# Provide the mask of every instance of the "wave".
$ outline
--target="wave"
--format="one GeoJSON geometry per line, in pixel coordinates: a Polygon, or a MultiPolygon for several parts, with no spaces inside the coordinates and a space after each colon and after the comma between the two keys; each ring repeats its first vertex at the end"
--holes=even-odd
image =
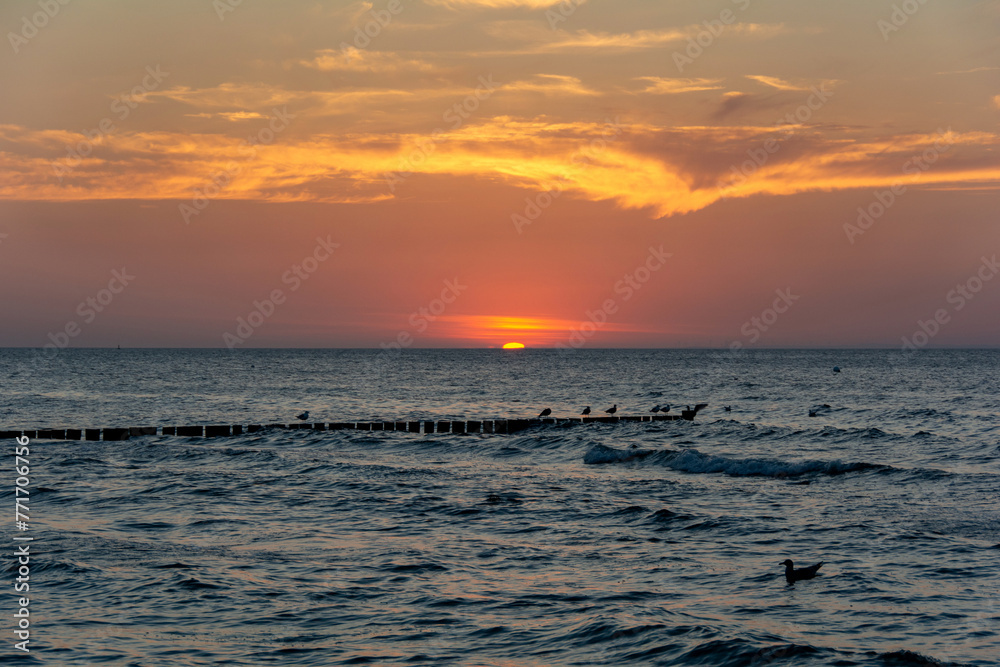
{"type": "Polygon", "coordinates": [[[907,665],[929,667],[944,667],[950,663],[944,663],[932,657],[925,656],[919,653],[903,649],[895,651],[882,653],[878,656],[884,664],[891,665],[907,665]]]}
{"type": "Polygon", "coordinates": [[[615,463],[644,458],[654,453],[654,450],[650,450],[637,448],[632,448],[625,450],[620,450],[601,444],[594,446],[584,455],[584,464],[596,464],[615,463]]]}
{"type": "Polygon", "coordinates": [[[891,470],[892,466],[862,462],[846,462],[839,460],[817,460],[789,461],[761,458],[736,458],[702,453],[696,449],[672,450],[653,450],[635,449],[619,450],[603,445],[596,445],[584,455],[584,464],[610,464],[645,459],[647,463],[659,465],[682,472],[706,474],[711,473],[721,473],[733,476],[760,476],[781,478],[820,474],[835,475],[868,470],[891,470]]]}

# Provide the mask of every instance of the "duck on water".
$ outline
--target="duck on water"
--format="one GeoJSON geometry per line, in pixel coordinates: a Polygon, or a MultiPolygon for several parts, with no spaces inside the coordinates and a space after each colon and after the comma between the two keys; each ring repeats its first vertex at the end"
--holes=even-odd
{"type": "Polygon", "coordinates": [[[792,559],[787,559],[780,564],[785,565],[785,576],[788,583],[793,584],[797,581],[811,579],[815,577],[819,569],[823,565],[823,561],[808,567],[802,568],[795,568],[792,559]]]}

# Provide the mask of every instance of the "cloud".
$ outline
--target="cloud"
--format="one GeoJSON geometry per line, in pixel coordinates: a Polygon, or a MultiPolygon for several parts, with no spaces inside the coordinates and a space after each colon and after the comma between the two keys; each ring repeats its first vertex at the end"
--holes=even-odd
{"type": "Polygon", "coordinates": [[[684,40],[689,34],[683,30],[674,29],[661,31],[643,30],[630,33],[611,34],[607,33],[592,33],[586,30],[582,30],[558,40],[541,45],[540,50],[552,51],[557,50],[580,49],[623,50],[642,49],[660,46],[666,43],[684,40]]]}
{"type": "MultiPolygon", "coordinates": [[[[867,139],[845,135],[834,139],[820,133],[801,133],[782,139],[781,150],[744,182],[722,189],[722,181],[731,176],[730,167],[746,159],[747,146],[759,146],[777,134],[775,127],[663,127],[508,118],[501,116],[435,134],[313,134],[300,138],[283,135],[249,155],[244,139],[224,135],[160,132],[110,134],[59,181],[53,166],[65,161],[66,147],[86,141],[83,134],[0,125],[0,139],[5,146],[0,165],[7,177],[0,186],[0,200],[61,201],[124,199],[189,201],[222,173],[237,171],[216,198],[279,202],[374,202],[395,196],[387,185],[393,174],[418,173],[427,178],[474,177],[486,187],[498,182],[535,191],[555,189],[586,201],[612,201],[622,209],[645,209],[659,218],[703,209],[722,198],[786,195],[802,192],[882,188],[907,181],[901,167],[941,138],[934,133],[867,139]]],[[[1000,190],[1000,168],[991,157],[1000,146],[996,133],[950,133],[947,140],[963,150],[944,153],[913,187],[970,187],[1000,190]]],[[[406,198],[420,198],[420,184],[407,181],[406,198]]]]}
{"type": "Polygon", "coordinates": [[[995,108],[1000,109],[1000,95],[997,95],[992,98],[992,103],[995,108]]]}
{"type": "Polygon", "coordinates": [[[723,88],[721,79],[693,78],[667,78],[648,76],[644,77],[637,77],[637,80],[647,81],[651,84],[640,92],[654,94],[671,94],[700,91],[717,90],[723,88]]]}
{"type": "Polygon", "coordinates": [[[949,71],[935,72],[938,75],[966,74],[1000,70],[1000,67],[990,66],[984,66],[963,70],[949,71]]]}
{"type": "Polygon", "coordinates": [[[385,72],[410,71],[431,71],[435,68],[430,64],[421,60],[405,59],[394,53],[365,50],[352,47],[348,47],[344,50],[334,49],[325,49],[316,51],[312,59],[297,61],[301,66],[326,71],[385,72]]]}
{"type": "Polygon", "coordinates": [[[265,115],[257,112],[252,112],[241,111],[237,112],[222,112],[216,115],[230,121],[239,121],[246,120],[268,118],[265,115]]]}
{"type": "MultiPolygon", "coordinates": [[[[424,0],[428,5],[445,6],[450,8],[467,7],[479,7],[491,9],[506,8],[512,8],[545,9],[565,2],[567,0],[424,0]]],[[[575,0],[577,4],[582,4],[586,0],[575,0]]]]}
{"type": "Polygon", "coordinates": [[[537,74],[533,80],[518,81],[503,85],[502,90],[541,92],[547,94],[577,95],[590,96],[599,95],[600,93],[584,86],[578,78],[564,75],[546,74],[537,74]]]}
{"type": "Polygon", "coordinates": [[[377,109],[396,109],[402,100],[419,100],[431,105],[440,99],[460,99],[470,93],[469,86],[442,86],[435,88],[346,88],[335,90],[293,90],[265,83],[224,83],[213,87],[197,88],[182,86],[151,92],[147,96],[180,103],[198,110],[195,115],[204,118],[211,109],[221,116],[223,112],[236,108],[258,113],[260,118],[272,113],[273,109],[287,106],[292,113],[317,116],[338,115],[354,112],[370,114],[377,109]]]}
{"type": "Polygon", "coordinates": [[[749,105],[754,96],[750,94],[736,91],[732,91],[723,94],[719,107],[715,114],[715,118],[722,118],[736,112],[749,105]]]}
{"type": "Polygon", "coordinates": [[[763,84],[780,90],[793,91],[800,91],[809,90],[809,88],[805,86],[798,86],[785,81],[776,77],[760,75],[744,75],[749,79],[757,81],[763,84]]]}
{"type": "MultiPolygon", "coordinates": [[[[665,30],[643,30],[627,33],[595,33],[585,30],[581,30],[554,41],[548,40],[536,46],[536,52],[543,52],[573,50],[600,50],[605,52],[638,50],[660,47],[673,42],[683,42],[705,31],[704,25],[695,24],[681,28],[665,30]]],[[[766,24],[741,23],[725,27],[727,33],[764,38],[786,32],[785,24],[766,24]]]]}

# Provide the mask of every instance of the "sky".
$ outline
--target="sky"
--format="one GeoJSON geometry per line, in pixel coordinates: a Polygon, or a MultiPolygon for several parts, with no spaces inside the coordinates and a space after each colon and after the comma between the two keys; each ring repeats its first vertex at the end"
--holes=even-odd
{"type": "Polygon", "coordinates": [[[133,1],[7,0],[0,10],[0,253],[0,347],[497,347],[516,340],[530,347],[911,347],[1000,346],[1000,129],[1000,2],[993,0],[702,0],[373,0],[369,2],[230,0],[133,1]]]}

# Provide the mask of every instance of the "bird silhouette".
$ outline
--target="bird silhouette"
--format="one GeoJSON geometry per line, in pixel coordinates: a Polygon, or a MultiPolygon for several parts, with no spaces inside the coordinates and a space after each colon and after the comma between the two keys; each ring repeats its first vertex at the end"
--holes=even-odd
{"type": "Polygon", "coordinates": [[[727,412],[731,412],[731,406],[724,406],[724,411],[727,412]]]}
{"type": "Polygon", "coordinates": [[[665,414],[670,412],[671,406],[667,404],[660,406],[660,412],[665,414]]]}
{"type": "Polygon", "coordinates": [[[541,417],[545,417],[551,415],[552,412],[550,408],[546,408],[537,416],[541,417]]]}
{"type": "Polygon", "coordinates": [[[610,415],[614,415],[617,411],[617,404],[614,404],[612,408],[605,410],[606,413],[610,415]]]}
{"type": "Polygon", "coordinates": [[[785,565],[785,576],[788,583],[792,584],[797,581],[811,579],[815,577],[823,562],[820,562],[811,566],[803,568],[794,568],[792,559],[787,559],[780,564],[785,565]]]}
{"type": "Polygon", "coordinates": [[[297,419],[302,420],[307,420],[309,416],[309,411],[306,411],[302,413],[298,415],[297,414],[297,419]]]}
{"type": "Polygon", "coordinates": [[[591,410],[590,406],[586,406],[582,412],[581,411],[581,415],[586,416],[591,414],[591,410]]]}
{"type": "Polygon", "coordinates": [[[652,413],[656,413],[660,412],[661,409],[659,405],[655,406],[649,411],[652,413]]]}

